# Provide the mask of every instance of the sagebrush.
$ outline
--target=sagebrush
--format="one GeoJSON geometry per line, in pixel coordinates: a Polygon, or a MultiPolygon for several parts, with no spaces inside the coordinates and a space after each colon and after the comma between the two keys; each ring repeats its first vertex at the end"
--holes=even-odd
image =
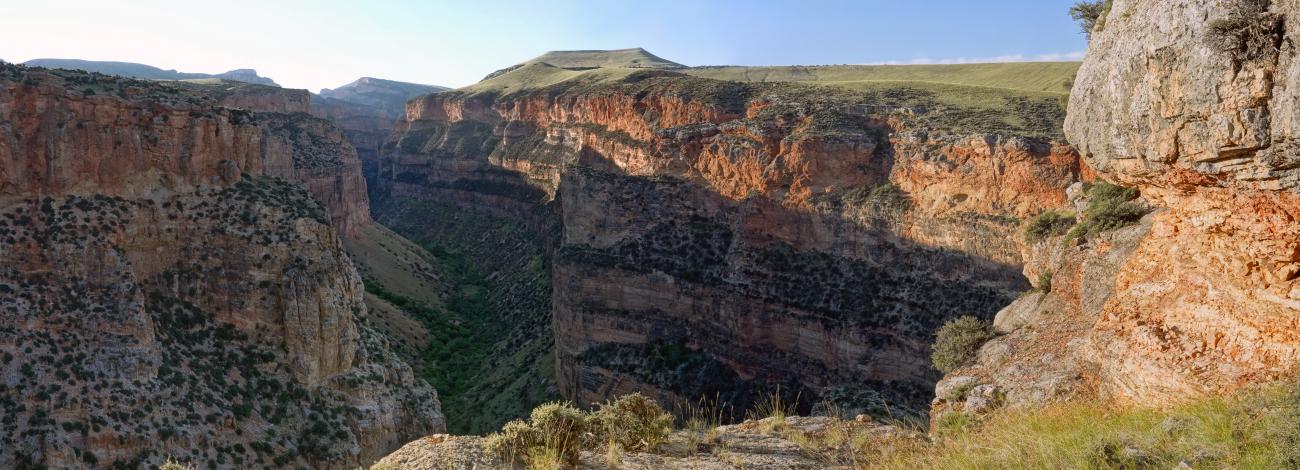
{"type": "Polygon", "coordinates": [[[932,361],[935,368],[946,374],[964,365],[973,359],[980,346],[994,336],[989,322],[972,316],[963,316],[946,322],[938,331],[933,346],[932,361]]]}

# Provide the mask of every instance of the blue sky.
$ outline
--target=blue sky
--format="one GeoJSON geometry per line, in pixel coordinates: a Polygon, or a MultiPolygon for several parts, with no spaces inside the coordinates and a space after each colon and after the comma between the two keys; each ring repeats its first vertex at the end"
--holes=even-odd
{"type": "Polygon", "coordinates": [[[236,68],[254,68],[285,86],[313,89],[338,86],[363,75],[456,87],[471,84],[490,72],[551,50],[643,47],[662,57],[689,65],[760,65],[973,62],[1080,58],[1087,43],[1065,11],[1073,0],[1006,0],[992,3],[963,0],[648,1],[586,0],[519,1],[491,0],[458,1],[298,0],[276,1],[41,1],[4,0],[0,20],[0,59],[16,62],[43,57],[130,61],[190,72],[218,72],[236,68]]]}

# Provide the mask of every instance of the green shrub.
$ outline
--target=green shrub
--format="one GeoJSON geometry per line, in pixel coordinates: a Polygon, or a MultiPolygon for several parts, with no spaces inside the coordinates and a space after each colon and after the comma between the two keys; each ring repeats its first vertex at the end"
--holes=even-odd
{"type": "Polygon", "coordinates": [[[1146,214],[1146,210],[1134,201],[1139,195],[1136,189],[1123,187],[1103,182],[1090,187],[1088,193],[1091,198],[1082,222],[1075,226],[1067,236],[1067,240],[1078,238],[1085,238],[1103,232],[1116,229],[1135,224],[1146,214]]]}
{"type": "Polygon", "coordinates": [[[169,458],[159,467],[159,470],[194,470],[195,468],[193,465],[185,464],[169,458]]]}
{"type": "Polygon", "coordinates": [[[1026,239],[1031,242],[1037,242],[1049,237],[1065,234],[1075,223],[1075,218],[1072,214],[1053,210],[1049,210],[1040,214],[1032,220],[1026,229],[1026,239]]]}
{"type": "Polygon", "coordinates": [[[994,336],[989,322],[970,316],[963,316],[946,322],[939,330],[933,345],[932,360],[934,367],[945,374],[949,373],[966,364],[974,357],[979,347],[994,336]]]}
{"type": "Polygon", "coordinates": [[[630,451],[652,451],[665,441],[672,429],[674,420],[671,414],[667,413],[657,402],[639,393],[632,393],[603,404],[591,416],[592,429],[599,442],[611,442],[619,444],[622,449],[630,451]]]}
{"type": "Polygon", "coordinates": [[[1075,3],[1069,10],[1069,14],[1071,18],[1078,22],[1083,33],[1090,39],[1093,32],[1100,30],[1099,25],[1104,26],[1104,19],[1111,9],[1111,0],[1083,0],[1075,3]]]}
{"type": "Polygon", "coordinates": [[[1228,55],[1238,63],[1257,61],[1269,62],[1275,59],[1280,49],[1283,37],[1282,17],[1267,11],[1268,2],[1264,0],[1238,0],[1230,4],[1228,16],[1210,22],[1207,30],[1206,41],[1210,47],[1228,55]]]}
{"type": "Polygon", "coordinates": [[[536,407],[530,414],[529,421],[516,420],[506,423],[500,432],[490,435],[484,444],[487,451],[507,462],[514,462],[522,460],[531,465],[534,459],[550,460],[555,457],[568,463],[576,463],[584,442],[584,436],[590,429],[589,418],[584,412],[567,403],[551,402],[536,407]]]}
{"type": "Polygon", "coordinates": [[[1050,271],[1046,271],[1041,273],[1040,273],[1036,287],[1036,290],[1045,294],[1051,292],[1051,285],[1054,273],[1050,271]]]}

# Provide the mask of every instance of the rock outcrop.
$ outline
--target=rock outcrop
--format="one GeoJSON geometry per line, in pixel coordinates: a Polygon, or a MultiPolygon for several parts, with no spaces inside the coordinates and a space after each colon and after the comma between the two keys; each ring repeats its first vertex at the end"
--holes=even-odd
{"type": "Polygon", "coordinates": [[[562,226],[552,260],[552,328],[556,343],[556,374],[562,394],[583,404],[638,390],[670,402],[720,396],[740,409],[776,383],[803,393],[807,404],[820,397],[848,396],[922,408],[938,375],[929,367],[927,350],[934,330],[947,319],[960,314],[992,315],[1028,286],[1020,271],[1020,247],[1015,237],[1021,219],[1065,203],[1065,189],[1083,173],[1077,154],[1050,139],[1054,129],[967,120],[954,131],[952,118],[964,112],[920,91],[875,94],[783,84],[746,84],[700,79],[669,72],[598,73],[532,89],[515,78],[555,72],[547,63],[527,63],[468,89],[422,97],[408,104],[407,118],[385,147],[377,187],[378,193],[449,201],[521,220],[534,227],[562,226]]]}
{"type": "Polygon", "coordinates": [[[1296,95],[1300,74],[1293,37],[1300,22],[1300,10],[1293,2],[1245,1],[1115,0],[1102,28],[1093,34],[1089,52],[1075,83],[1065,128],[1069,138],[1101,177],[1139,188],[1145,198],[1165,209],[1154,215],[1150,230],[1116,274],[1113,296],[1105,305],[1092,334],[1090,354],[1097,363],[1101,392],[1116,399],[1155,404],[1230,390],[1290,373],[1300,356],[1300,333],[1296,320],[1300,307],[1300,184],[1296,95]]]}
{"type": "Polygon", "coordinates": [[[348,468],[371,461],[413,437],[443,429],[436,393],[390,352],[386,338],[369,327],[360,278],[344,251],[335,228],[358,222],[362,216],[342,215],[349,205],[364,209],[367,203],[329,197],[330,191],[365,191],[337,177],[338,167],[357,164],[336,130],[309,116],[218,107],[218,98],[181,85],[0,65],[0,348],[0,416],[0,466],[99,467],[156,465],[169,456],[224,468],[297,465],[348,468]],[[301,181],[312,193],[276,175],[301,181]]]}
{"type": "MultiPolygon", "coordinates": [[[[846,420],[821,416],[809,417],[793,416],[784,418],[767,418],[702,430],[680,430],[670,435],[661,447],[651,452],[583,450],[573,468],[586,470],[609,469],[635,470],[646,469],[720,470],[740,468],[766,470],[827,469],[848,469],[861,464],[848,457],[836,454],[837,449],[826,449],[819,446],[820,440],[848,439],[840,436],[856,436],[859,440],[887,441],[891,438],[913,436],[900,428],[867,420],[846,420]]],[[[485,468],[515,469],[526,467],[520,462],[511,465],[484,450],[484,438],[475,436],[432,435],[412,442],[377,462],[371,469],[434,470],[471,470],[485,468]]]]}

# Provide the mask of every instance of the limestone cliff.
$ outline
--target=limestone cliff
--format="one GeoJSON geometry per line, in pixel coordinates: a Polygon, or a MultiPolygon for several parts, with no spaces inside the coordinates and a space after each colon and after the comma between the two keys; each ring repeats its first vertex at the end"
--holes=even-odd
{"type": "MultiPolygon", "coordinates": [[[[407,118],[385,147],[376,189],[383,194],[448,201],[520,220],[534,227],[562,227],[553,253],[551,327],[555,337],[556,373],[561,393],[583,404],[639,389],[669,401],[720,396],[741,410],[758,394],[777,384],[802,393],[806,405],[822,397],[850,397],[860,403],[887,401],[920,409],[939,375],[928,366],[928,344],[942,321],[960,314],[991,315],[1029,286],[1020,272],[1020,247],[1015,238],[1021,219],[1065,203],[1065,190],[1082,172],[1076,153],[1051,139],[1056,131],[1031,119],[971,119],[970,110],[946,103],[927,91],[908,88],[861,92],[828,87],[726,82],[644,70],[599,70],[550,85],[530,85],[519,77],[573,77],[570,70],[529,62],[463,90],[422,97],[408,103],[407,118]]],[[[1058,109],[1055,100],[1043,100],[1034,109],[1058,109]]]]}
{"type": "Polygon", "coordinates": [[[218,107],[216,97],[181,85],[0,65],[0,267],[0,409],[0,466],[96,467],[156,465],[168,456],[230,468],[297,465],[345,468],[369,462],[413,437],[443,429],[436,394],[391,353],[386,338],[370,329],[359,277],[334,231],[363,216],[338,216],[349,204],[325,197],[326,191],[347,191],[347,179],[323,170],[330,165],[357,165],[336,131],[307,116],[218,107]],[[302,181],[311,193],[276,175],[302,181]]]}
{"type": "Polygon", "coordinates": [[[1094,33],[1089,52],[1076,80],[1065,128],[1070,139],[1102,177],[1139,188],[1145,197],[1164,209],[1154,216],[1149,232],[1115,277],[1115,296],[1106,303],[1092,334],[1091,354],[1099,365],[1099,384],[1105,395],[1150,404],[1230,390],[1290,372],[1300,355],[1300,331],[1295,323],[1300,301],[1300,169],[1297,94],[1300,66],[1292,40],[1300,23],[1300,10],[1294,2],[1244,1],[1115,0],[1103,28],[1094,33]]]}

